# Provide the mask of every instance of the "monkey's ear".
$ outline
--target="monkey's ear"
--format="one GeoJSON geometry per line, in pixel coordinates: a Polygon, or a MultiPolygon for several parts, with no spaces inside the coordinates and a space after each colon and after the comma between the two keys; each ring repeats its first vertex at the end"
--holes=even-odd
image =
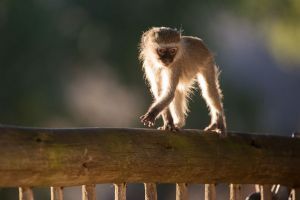
{"type": "Polygon", "coordinates": [[[146,40],[145,32],[142,36],[140,46],[143,48],[145,45],[147,38],[146,40]]]}
{"type": "Polygon", "coordinates": [[[142,38],[143,36],[144,38],[147,33],[147,31],[142,33],[142,38]]]}
{"type": "Polygon", "coordinates": [[[147,32],[143,32],[141,38],[140,42],[140,46],[144,44],[146,41],[146,36],[147,32]]]}

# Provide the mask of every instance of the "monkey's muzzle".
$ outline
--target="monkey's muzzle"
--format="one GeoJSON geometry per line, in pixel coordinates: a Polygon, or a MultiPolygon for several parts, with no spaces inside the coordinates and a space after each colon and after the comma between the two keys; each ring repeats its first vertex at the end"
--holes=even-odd
{"type": "Polygon", "coordinates": [[[172,63],[173,63],[173,58],[175,57],[171,56],[164,56],[166,57],[161,57],[161,59],[160,59],[164,65],[168,66],[169,65],[172,63]]]}

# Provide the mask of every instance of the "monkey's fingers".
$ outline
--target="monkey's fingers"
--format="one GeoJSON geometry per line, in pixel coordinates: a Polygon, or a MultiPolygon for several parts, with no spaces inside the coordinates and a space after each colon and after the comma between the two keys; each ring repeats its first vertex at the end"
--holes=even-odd
{"type": "Polygon", "coordinates": [[[154,124],[150,122],[147,121],[147,122],[142,123],[144,124],[144,126],[150,127],[154,126],[154,124]]]}
{"type": "Polygon", "coordinates": [[[145,117],[145,115],[143,115],[138,118],[142,121],[144,121],[145,117]]]}
{"type": "Polygon", "coordinates": [[[153,122],[149,122],[148,127],[153,127],[154,125],[154,123],[153,122]]]}
{"type": "Polygon", "coordinates": [[[153,127],[154,126],[154,122],[150,121],[147,121],[147,126],[149,127],[153,127]]]}
{"type": "Polygon", "coordinates": [[[141,120],[141,122],[145,125],[143,126],[148,126],[149,122],[144,120],[141,120]]]}
{"type": "Polygon", "coordinates": [[[140,117],[141,122],[145,124],[146,122],[147,124],[149,120],[147,120],[147,114],[143,115],[140,117]]]}
{"type": "Polygon", "coordinates": [[[154,125],[154,121],[150,120],[149,117],[150,116],[144,115],[140,117],[141,122],[146,126],[151,127],[155,126],[154,125]]]}

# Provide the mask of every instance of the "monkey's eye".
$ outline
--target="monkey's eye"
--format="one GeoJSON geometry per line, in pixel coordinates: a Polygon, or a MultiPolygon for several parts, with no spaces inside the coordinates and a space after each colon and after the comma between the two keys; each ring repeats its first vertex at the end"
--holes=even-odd
{"type": "Polygon", "coordinates": [[[175,55],[177,51],[177,48],[171,48],[170,47],[169,52],[171,55],[175,55]]]}
{"type": "Polygon", "coordinates": [[[159,55],[164,55],[166,53],[166,49],[164,48],[158,48],[157,51],[159,55]]]}

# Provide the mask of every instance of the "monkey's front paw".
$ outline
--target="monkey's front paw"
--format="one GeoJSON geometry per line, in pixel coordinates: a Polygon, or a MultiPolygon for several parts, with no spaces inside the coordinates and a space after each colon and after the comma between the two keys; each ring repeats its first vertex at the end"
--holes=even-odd
{"type": "Polygon", "coordinates": [[[141,121],[145,126],[152,127],[154,126],[154,124],[156,116],[155,114],[151,112],[147,112],[147,113],[141,116],[140,119],[141,121]]]}
{"type": "Polygon", "coordinates": [[[158,130],[166,130],[170,131],[175,132],[179,131],[180,129],[173,124],[166,124],[158,128],[158,130]]]}

